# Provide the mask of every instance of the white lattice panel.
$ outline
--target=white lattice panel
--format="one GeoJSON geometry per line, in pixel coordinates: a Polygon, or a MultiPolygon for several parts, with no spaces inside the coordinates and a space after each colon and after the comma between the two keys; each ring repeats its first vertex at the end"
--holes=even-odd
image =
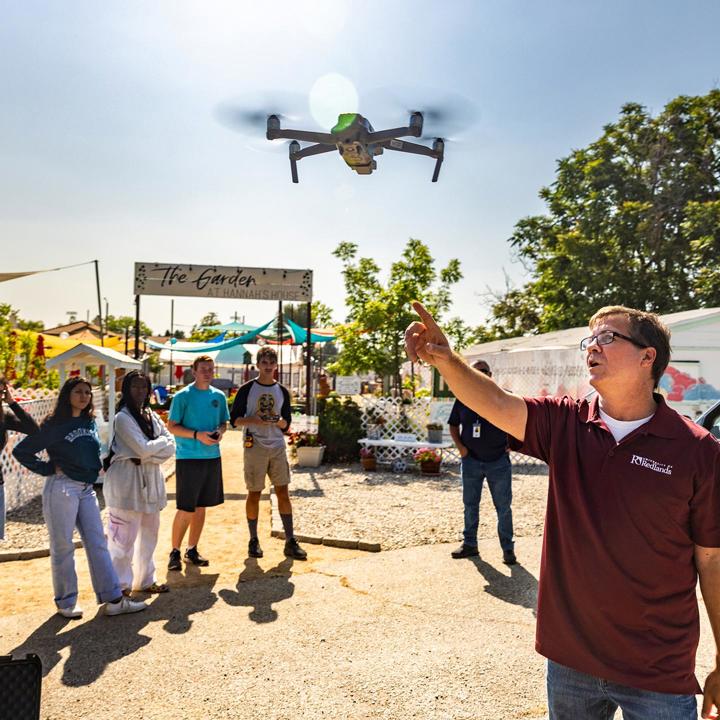
{"type": "MultiPolygon", "coordinates": [[[[409,404],[401,398],[364,395],[359,398],[362,415],[362,424],[367,438],[382,440],[392,440],[397,433],[413,433],[419,441],[424,441],[427,437],[426,427],[430,419],[431,397],[414,398],[409,404]],[[383,418],[381,423],[376,422],[378,418],[383,418]]],[[[412,455],[406,448],[377,448],[376,455],[379,462],[389,462],[401,458],[412,462],[412,455]]],[[[531,465],[544,465],[541,461],[520,453],[512,452],[511,459],[514,464],[531,465]]],[[[443,464],[459,464],[460,458],[455,447],[443,451],[443,464]]]]}
{"type": "MultiPolygon", "coordinates": [[[[18,463],[12,455],[12,451],[16,444],[26,436],[13,432],[8,432],[8,442],[0,454],[0,460],[5,486],[6,509],[11,510],[26,503],[41,493],[45,478],[30,472],[18,463]]],[[[57,395],[57,391],[43,392],[20,390],[15,395],[24,397],[31,394],[40,395],[39,399],[20,402],[21,407],[39,423],[53,410],[57,395]]]]}

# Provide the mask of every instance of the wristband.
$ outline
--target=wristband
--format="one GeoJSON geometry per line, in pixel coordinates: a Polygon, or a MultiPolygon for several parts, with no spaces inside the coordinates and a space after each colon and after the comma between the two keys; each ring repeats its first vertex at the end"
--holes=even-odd
{"type": "Polygon", "coordinates": [[[193,433],[193,439],[196,440],[197,440],[197,431],[196,429],[193,433]]]}

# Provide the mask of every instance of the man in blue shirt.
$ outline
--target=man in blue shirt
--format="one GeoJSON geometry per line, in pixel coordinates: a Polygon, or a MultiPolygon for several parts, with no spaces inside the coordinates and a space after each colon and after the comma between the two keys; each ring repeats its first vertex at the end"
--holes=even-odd
{"type": "MultiPolygon", "coordinates": [[[[455,559],[478,556],[478,540],[479,510],[483,483],[486,477],[498,518],[497,529],[503,553],[503,562],[511,566],[517,562],[514,550],[512,512],[511,462],[509,458],[507,434],[456,399],[448,421],[451,435],[461,457],[461,469],[463,490],[464,518],[463,544],[450,554],[455,559]]],[[[480,359],[472,367],[489,377],[493,376],[488,363],[480,359]]]]}
{"type": "Polygon", "coordinates": [[[188,547],[185,553],[185,561],[200,566],[206,566],[210,563],[199,554],[197,547],[205,520],[205,508],[224,503],[220,442],[226,430],[229,413],[225,394],[210,384],[214,376],[214,363],[212,358],[203,354],[194,361],[192,369],[194,381],[174,396],[169,413],[168,429],[176,438],[176,496],[177,510],[172,529],[172,548],[168,565],[169,570],[181,570],[181,555],[180,548],[185,534],[189,527],[188,547]]]}

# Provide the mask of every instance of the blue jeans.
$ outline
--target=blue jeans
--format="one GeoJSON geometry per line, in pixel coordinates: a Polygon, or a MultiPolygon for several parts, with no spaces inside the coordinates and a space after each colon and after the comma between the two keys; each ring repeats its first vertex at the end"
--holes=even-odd
{"type": "Polygon", "coordinates": [[[549,660],[547,664],[547,688],[549,712],[549,720],[575,720],[580,717],[589,720],[612,720],[618,707],[622,710],[623,720],[697,720],[698,714],[695,695],[686,695],[656,692],[624,686],[581,673],[549,660]]]}
{"type": "Polygon", "coordinates": [[[467,455],[461,462],[464,511],[464,544],[476,548],[478,543],[477,537],[479,521],[479,509],[484,479],[487,478],[489,488],[498,518],[497,529],[499,540],[503,551],[510,551],[514,550],[512,513],[511,506],[512,499],[511,464],[508,453],[491,462],[479,461],[467,455]]]}
{"type": "Polygon", "coordinates": [[[78,482],[60,473],[47,477],[42,495],[43,513],[49,536],[52,577],[57,608],[71,608],[76,604],[78,592],[74,558],[73,531],[77,526],[87,556],[91,579],[98,603],[116,600],[121,597],[121,588],[108,551],[96,495],[92,485],[78,482]]]}

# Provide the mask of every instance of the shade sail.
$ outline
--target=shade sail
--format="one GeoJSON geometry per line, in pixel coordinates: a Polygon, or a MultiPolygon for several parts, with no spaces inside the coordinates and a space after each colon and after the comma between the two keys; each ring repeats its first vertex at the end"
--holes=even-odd
{"type": "Polygon", "coordinates": [[[228,323],[206,326],[201,327],[204,330],[213,330],[223,332],[241,333],[243,334],[251,332],[258,328],[255,326],[249,325],[243,322],[233,321],[228,323]]]}
{"type": "MultiPolygon", "coordinates": [[[[259,327],[252,331],[240,336],[224,342],[195,343],[179,341],[173,344],[172,349],[180,351],[196,353],[207,352],[212,352],[229,348],[255,340],[262,332],[272,325],[274,321],[272,320],[264,325],[259,327]]],[[[167,349],[167,345],[148,340],[146,340],[147,347],[157,350],[167,349]]]]}
{"type": "MultiPolygon", "coordinates": [[[[284,321],[290,330],[293,338],[293,342],[297,344],[305,344],[307,341],[307,330],[288,318],[284,321]]],[[[310,334],[310,341],[313,343],[322,343],[331,342],[335,340],[337,336],[332,331],[328,331],[315,329],[311,329],[310,334]]]]}

